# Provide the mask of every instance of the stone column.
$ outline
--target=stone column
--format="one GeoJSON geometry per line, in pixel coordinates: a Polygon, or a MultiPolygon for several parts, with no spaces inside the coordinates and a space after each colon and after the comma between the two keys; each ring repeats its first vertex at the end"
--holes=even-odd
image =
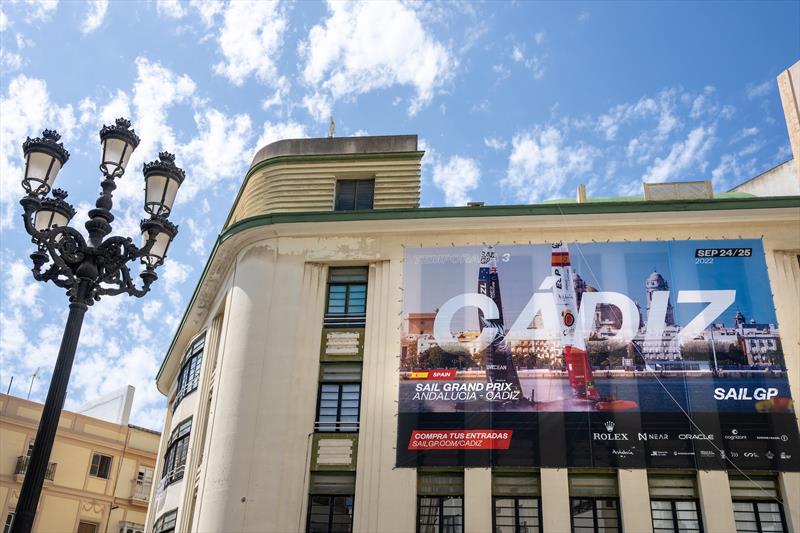
{"type": "Polygon", "coordinates": [[[717,470],[713,471],[697,471],[699,497],[705,533],[728,533],[736,531],[730,487],[727,472],[717,470]]]}
{"type": "Polygon", "coordinates": [[[632,531],[644,533],[653,533],[647,473],[646,469],[620,470],[618,472],[618,482],[621,506],[622,526],[622,531],[632,531]]]}
{"type": "Polygon", "coordinates": [[[568,476],[568,469],[540,468],[542,499],[542,517],[543,531],[550,533],[569,533],[571,529],[571,523],[568,476]]]}

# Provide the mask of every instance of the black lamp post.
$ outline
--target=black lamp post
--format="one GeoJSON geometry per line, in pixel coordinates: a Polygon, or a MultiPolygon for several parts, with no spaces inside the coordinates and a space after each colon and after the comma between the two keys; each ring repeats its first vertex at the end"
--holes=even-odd
{"type": "Polygon", "coordinates": [[[142,246],[137,248],[129,237],[105,237],[111,233],[112,212],[112,194],[116,187],[115,180],[123,175],[131,154],[140,142],[128,120],[120,118],[111,126],[104,126],[100,132],[102,151],[100,169],[104,177],[101,183],[102,191],[85,224],[89,237],[88,243],[80,232],[68,225],[76,210],[65,201],[67,192],[52,187],[58,172],[69,158],[57,132],[46,129],[40,138],[28,138],[23,145],[25,157],[25,176],[21,184],[27,193],[20,202],[24,210],[24,226],[37,248],[31,255],[34,278],[39,281],[49,281],[66,290],[70,309],[52,378],[16,509],[11,533],[27,533],[31,531],[63,404],[84,316],[89,306],[104,296],[125,293],[138,297],[144,296],[157,278],[155,269],[163,263],[170,243],[178,230],[168,219],[177,190],[186,176],[175,164],[173,155],[165,151],[159,154],[159,160],[144,165],[145,187],[145,211],[151,216],[141,222],[142,246]],[[138,259],[142,262],[141,287],[135,285],[128,263],[138,259]],[[46,196],[52,189],[52,197],[46,196]]]}

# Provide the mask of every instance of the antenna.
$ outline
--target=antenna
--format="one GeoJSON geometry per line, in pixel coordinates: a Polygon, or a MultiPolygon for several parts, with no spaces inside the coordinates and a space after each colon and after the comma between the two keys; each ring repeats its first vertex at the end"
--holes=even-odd
{"type": "Polygon", "coordinates": [[[38,375],[40,367],[37,367],[35,373],[31,376],[31,380],[28,393],[26,400],[29,400],[33,385],[35,380],[38,375]]]}
{"type": "Polygon", "coordinates": [[[6,394],[9,395],[10,395],[10,390],[13,383],[14,377],[15,376],[11,376],[9,384],[7,390],[6,394]]]}
{"type": "Polygon", "coordinates": [[[333,138],[335,133],[335,123],[332,115],[331,114],[330,119],[328,131],[328,138],[333,138]]]}

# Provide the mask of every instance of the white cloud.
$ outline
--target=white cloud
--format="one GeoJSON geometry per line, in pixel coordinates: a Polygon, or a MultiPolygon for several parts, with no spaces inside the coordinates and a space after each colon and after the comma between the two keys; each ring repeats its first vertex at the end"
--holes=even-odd
{"type": "Polygon", "coordinates": [[[5,31],[8,27],[8,18],[4,11],[0,7],[0,32],[1,32],[5,31]]]}
{"type": "Polygon", "coordinates": [[[731,139],[731,144],[736,143],[746,138],[757,135],[759,132],[759,128],[755,127],[750,127],[748,128],[744,128],[735,134],[731,139]]]}
{"type": "Polygon", "coordinates": [[[255,1],[236,1],[230,3],[225,11],[223,25],[218,36],[218,41],[224,60],[214,65],[214,72],[224,76],[237,86],[241,86],[248,77],[253,76],[259,81],[268,85],[274,85],[278,79],[276,61],[283,45],[283,36],[287,26],[287,20],[283,10],[277,2],[255,1]]]}
{"type": "Polygon", "coordinates": [[[108,9],[108,0],[89,0],[89,11],[85,18],[81,28],[82,33],[86,34],[90,33],[100,27],[104,20],[108,9]]]}
{"type": "Polygon", "coordinates": [[[172,18],[179,19],[185,16],[186,12],[180,0],[157,0],[156,4],[157,12],[162,15],[172,18]]]}
{"type": "Polygon", "coordinates": [[[23,59],[21,55],[0,47],[0,67],[4,70],[6,74],[12,71],[20,69],[23,63],[23,59]]]}
{"type": "Polygon", "coordinates": [[[43,22],[48,20],[57,9],[59,1],[57,0],[22,0],[21,3],[27,6],[25,21],[29,23],[43,22]]]}
{"type": "Polygon", "coordinates": [[[16,216],[16,204],[23,191],[19,184],[23,171],[23,165],[21,144],[27,136],[35,137],[40,135],[44,128],[57,129],[63,136],[62,141],[69,142],[77,125],[77,121],[71,105],[61,106],[51,101],[46,84],[43,80],[31,78],[20,74],[9,82],[6,94],[0,97],[0,114],[3,118],[0,123],[0,228],[11,226],[16,216]]]}
{"type": "Polygon", "coordinates": [[[496,137],[485,137],[484,142],[485,146],[494,150],[502,150],[506,148],[507,142],[503,140],[496,137]]]}
{"type": "Polygon", "coordinates": [[[583,23],[587,22],[590,18],[591,16],[590,12],[586,10],[583,10],[579,12],[577,19],[579,23],[583,23]]]}
{"type": "Polygon", "coordinates": [[[546,36],[545,32],[541,31],[534,34],[534,40],[537,45],[542,44],[545,40],[546,36]]]}
{"type": "Polygon", "coordinates": [[[189,4],[197,10],[204,24],[207,28],[213,25],[217,16],[224,10],[224,2],[221,0],[190,0],[189,4]]]}
{"type": "Polygon", "coordinates": [[[715,128],[701,125],[693,129],[684,140],[673,144],[669,154],[664,158],[656,158],[653,164],[649,166],[643,178],[644,182],[662,182],[670,180],[679,180],[696,179],[697,176],[686,175],[686,172],[696,168],[703,172],[707,164],[705,157],[708,151],[715,141],[715,128]]]}
{"type": "Polygon", "coordinates": [[[273,142],[284,139],[292,139],[308,137],[307,129],[305,125],[292,121],[280,123],[265,122],[263,126],[263,130],[261,135],[256,144],[256,150],[273,142]]]}
{"type": "Polygon", "coordinates": [[[454,206],[465,205],[469,200],[469,194],[480,185],[480,170],[474,159],[458,156],[452,156],[445,164],[435,163],[433,169],[433,184],[444,193],[446,205],[454,206]]]}
{"type": "Polygon", "coordinates": [[[592,169],[594,160],[598,154],[595,148],[580,142],[570,145],[566,144],[562,133],[552,126],[538,127],[531,131],[515,134],[512,140],[512,148],[506,177],[502,181],[503,186],[511,189],[519,200],[532,203],[564,194],[571,185],[570,180],[586,176],[592,169]]]}
{"type": "Polygon", "coordinates": [[[513,47],[511,58],[516,62],[521,64],[532,71],[534,79],[540,79],[544,76],[545,70],[542,58],[538,56],[527,57],[524,48],[520,47],[518,44],[513,47]]]}
{"type": "Polygon", "coordinates": [[[189,177],[182,187],[177,200],[182,203],[192,199],[199,191],[209,189],[218,182],[225,179],[239,178],[244,174],[252,154],[249,143],[252,135],[251,121],[249,116],[245,114],[229,116],[213,108],[207,108],[194,114],[194,119],[198,133],[189,143],[175,148],[177,155],[183,163],[189,177]]]}
{"type": "Polygon", "coordinates": [[[315,87],[315,96],[306,101],[310,113],[319,120],[325,118],[320,101],[334,101],[397,85],[411,86],[416,92],[410,102],[409,114],[413,115],[430,102],[436,91],[451,79],[456,63],[449,50],[426,30],[413,6],[393,0],[384,2],[328,2],[330,16],[323,24],[312,27],[307,39],[299,45],[299,53],[305,60],[302,77],[309,87],[315,87]]]}
{"type": "MultiPolygon", "coordinates": [[[[127,97],[118,92],[103,110],[104,114],[123,110],[129,101],[133,116],[127,115],[132,121],[134,128],[141,140],[128,165],[128,175],[137,172],[145,161],[153,160],[161,150],[175,151],[178,144],[173,130],[168,119],[168,112],[174,105],[190,102],[196,90],[195,82],[187,75],[178,75],[158,63],[139,56],[135,61],[137,74],[131,97],[127,97]]],[[[115,206],[119,200],[135,203],[138,210],[141,200],[141,182],[137,179],[120,179],[115,194],[115,206]]],[[[186,163],[178,160],[178,166],[186,163]]]]}
{"type": "Polygon", "coordinates": [[[748,99],[754,99],[763,97],[770,93],[777,85],[774,80],[767,80],[757,84],[749,84],[746,88],[746,95],[748,99]]]}

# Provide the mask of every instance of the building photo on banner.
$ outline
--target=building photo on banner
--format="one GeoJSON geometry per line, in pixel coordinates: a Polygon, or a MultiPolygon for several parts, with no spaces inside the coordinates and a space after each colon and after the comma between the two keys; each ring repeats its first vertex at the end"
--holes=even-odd
{"type": "Polygon", "coordinates": [[[401,343],[397,466],[504,466],[668,468],[726,469],[728,456],[748,470],[800,471],[799,439],[778,325],[770,292],[762,243],[758,240],[689,241],[512,245],[483,247],[408,248],[404,258],[404,325],[401,343]]]}

